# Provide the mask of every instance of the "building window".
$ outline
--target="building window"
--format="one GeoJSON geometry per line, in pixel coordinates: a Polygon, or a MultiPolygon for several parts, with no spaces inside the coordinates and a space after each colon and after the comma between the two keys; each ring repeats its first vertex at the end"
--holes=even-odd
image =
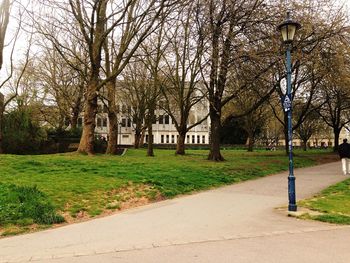
{"type": "Polygon", "coordinates": [[[146,142],[147,144],[148,142],[148,137],[149,139],[148,133],[145,138],[146,142]]]}
{"type": "Polygon", "coordinates": [[[201,136],[197,135],[197,143],[200,144],[200,137],[201,136]]]}
{"type": "Polygon", "coordinates": [[[126,120],[127,119],[123,118],[121,124],[122,127],[126,127],[126,120]]]}
{"type": "Polygon", "coordinates": [[[202,138],[202,143],[205,144],[206,143],[205,139],[205,135],[203,135],[202,138]]]}
{"type": "Polygon", "coordinates": [[[195,144],[195,135],[192,135],[192,144],[195,144]]]}
{"type": "Polygon", "coordinates": [[[108,106],[107,105],[103,105],[103,111],[104,113],[108,113],[108,106]]]}
{"type": "Polygon", "coordinates": [[[79,119],[78,117],[77,126],[82,126],[83,119],[80,117],[79,119]]]}
{"type": "Polygon", "coordinates": [[[131,119],[129,117],[127,120],[127,127],[131,127],[131,119]]]}
{"type": "Polygon", "coordinates": [[[164,122],[165,124],[169,124],[169,115],[165,115],[164,118],[164,122]]]}
{"type": "Polygon", "coordinates": [[[107,127],[107,118],[103,118],[103,127],[107,127]]]}
{"type": "Polygon", "coordinates": [[[153,115],[152,120],[152,124],[156,124],[156,119],[157,121],[156,115],[153,115]]]}
{"type": "Polygon", "coordinates": [[[101,127],[102,126],[102,122],[101,118],[97,118],[97,127],[101,127]]]}
{"type": "Polygon", "coordinates": [[[164,135],[161,135],[161,142],[163,145],[164,141],[164,135]]]}
{"type": "Polygon", "coordinates": [[[122,113],[126,113],[126,105],[122,105],[122,113]]]}
{"type": "Polygon", "coordinates": [[[174,145],[175,141],[175,135],[172,135],[171,138],[171,143],[173,143],[174,145]]]}
{"type": "Polygon", "coordinates": [[[97,110],[98,113],[102,113],[102,105],[98,105],[97,110]]]}
{"type": "Polygon", "coordinates": [[[158,118],[159,124],[163,124],[163,115],[159,115],[159,120],[158,118]]]}
{"type": "Polygon", "coordinates": [[[187,142],[189,145],[190,141],[190,137],[191,136],[187,135],[187,142]]]}
{"type": "Polygon", "coordinates": [[[166,143],[169,144],[169,135],[166,135],[166,143]]]}

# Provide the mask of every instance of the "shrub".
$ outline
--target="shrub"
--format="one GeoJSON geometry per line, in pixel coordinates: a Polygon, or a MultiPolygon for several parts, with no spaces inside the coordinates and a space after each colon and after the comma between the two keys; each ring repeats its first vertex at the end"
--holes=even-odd
{"type": "Polygon", "coordinates": [[[65,130],[61,128],[54,129],[50,129],[47,131],[48,137],[59,140],[62,139],[80,139],[82,134],[82,130],[79,126],[78,128],[67,130],[65,130]]]}
{"type": "Polygon", "coordinates": [[[27,154],[38,153],[40,149],[41,144],[46,138],[46,132],[40,127],[38,123],[34,122],[29,110],[22,109],[18,109],[4,115],[3,130],[3,148],[4,152],[8,153],[17,154],[27,154]]]}

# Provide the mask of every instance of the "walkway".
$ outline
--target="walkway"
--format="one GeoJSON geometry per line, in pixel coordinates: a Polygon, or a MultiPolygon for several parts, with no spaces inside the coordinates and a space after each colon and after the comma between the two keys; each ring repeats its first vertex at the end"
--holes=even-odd
{"type": "MultiPolygon", "coordinates": [[[[311,263],[350,263],[350,226],[337,226],[287,217],[285,212],[274,208],[287,204],[287,172],[280,174],[193,195],[183,197],[129,210],[120,214],[54,229],[0,240],[0,262],[26,262],[30,261],[55,263],[84,262],[141,262],[178,263],[187,262],[274,263],[304,262],[311,263]]],[[[332,163],[314,167],[295,170],[297,195],[297,199],[308,197],[326,187],[344,179],[340,171],[340,163],[332,163]]]]}

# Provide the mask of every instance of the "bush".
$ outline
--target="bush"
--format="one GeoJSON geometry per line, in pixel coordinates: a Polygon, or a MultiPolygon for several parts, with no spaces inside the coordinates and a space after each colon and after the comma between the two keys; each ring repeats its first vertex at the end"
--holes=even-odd
{"type": "Polygon", "coordinates": [[[51,224],[64,222],[64,218],[60,215],[56,213],[55,208],[44,193],[38,190],[35,186],[33,187],[9,185],[0,183],[0,225],[11,224],[19,224],[19,225],[35,223],[40,224],[51,224]]]}
{"type": "Polygon", "coordinates": [[[105,152],[107,148],[107,141],[102,137],[95,137],[94,146],[94,151],[97,153],[105,153],[105,152]]]}
{"type": "Polygon", "coordinates": [[[41,144],[46,138],[46,132],[40,127],[38,123],[34,122],[29,110],[22,109],[18,109],[5,115],[4,114],[3,131],[3,149],[5,153],[20,154],[29,154],[38,153],[40,149],[41,144]]]}
{"type": "Polygon", "coordinates": [[[58,128],[59,129],[50,129],[47,131],[48,137],[57,140],[66,139],[75,139],[75,141],[80,139],[82,134],[82,130],[81,128],[77,128],[69,130],[66,130],[58,128]]]}

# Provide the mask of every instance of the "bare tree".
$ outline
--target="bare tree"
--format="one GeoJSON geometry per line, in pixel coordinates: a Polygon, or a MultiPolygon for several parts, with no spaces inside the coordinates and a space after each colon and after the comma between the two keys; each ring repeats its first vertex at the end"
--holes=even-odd
{"type": "MultiPolygon", "coordinates": [[[[50,4],[60,10],[56,11],[56,23],[48,22],[57,30],[66,31],[58,22],[62,13],[66,13],[71,24],[77,26],[80,31],[79,35],[76,35],[77,39],[83,43],[89,55],[89,60],[88,73],[84,105],[84,122],[83,131],[78,150],[78,152],[92,154],[93,152],[94,141],[95,119],[97,111],[97,102],[101,88],[106,85],[109,92],[108,97],[110,101],[110,121],[112,129],[110,132],[114,132],[116,119],[114,113],[113,104],[115,96],[115,87],[116,80],[140,44],[154,28],[154,26],[159,19],[161,13],[166,9],[172,6],[176,1],[168,0],[155,0],[139,1],[129,0],[121,2],[117,2],[109,0],[69,0],[68,5],[62,2],[50,1],[45,1],[45,5],[50,4]],[[107,58],[105,71],[102,73],[102,57],[107,58]]],[[[54,36],[49,32],[42,30],[54,44],[57,49],[66,51],[71,48],[60,43],[58,37],[54,36]]],[[[115,136],[110,134],[110,143],[107,152],[113,153],[116,149],[115,136]]]]}
{"type": "MultiPolygon", "coordinates": [[[[3,61],[3,54],[5,39],[7,29],[9,21],[10,12],[10,8],[11,4],[9,0],[4,0],[1,2],[0,9],[0,70],[2,69],[3,61]]],[[[4,101],[4,96],[0,91],[0,153],[2,153],[2,127],[3,113],[5,108],[4,101]]]]}
{"type": "Polygon", "coordinates": [[[162,73],[161,69],[161,65],[162,59],[166,50],[163,46],[164,42],[164,30],[163,26],[159,28],[157,33],[145,43],[142,44],[142,51],[144,54],[143,65],[147,68],[149,79],[146,85],[148,85],[146,91],[146,103],[147,107],[146,118],[146,122],[148,134],[147,151],[147,156],[154,156],[153,141],[153,129],[152,125],[156,120],[156,114],[155,114],[162,88],[166,83],[166,79],[162,73]]]}
{"type": "MultiPolygon", "coordinates": [[[[321,92],[322,82],[326,79],[329,72],[326,68],[323,62],[323,58],[324,48],[336,39],[342,36],[346,31],[346,18],[343,9],[335,6],[330,8],[331,1],[311,1],[307,4],[300,4],[293,15],[303,26],[300,31],[292,49],[293,53],[292,74],[293,74],[292,89],[292,98],[294,106],[298,111],[293,114],[293,132],[306,120],[307,116],[322,106],[324,102],[324,97],[321,92]],[[314,23],[318,23],[319,27],[313,27],[314,23]]],[[[280,112],[283,112],[281,100],[285,94],[285,67],[284,63],[285,59],[281,55],[281,60],[275,67],[276,96],[270,103],[274,115],[284,128],[285,140],[285,149],[288,154],[288,145],[287,138],[288,138],[287,115],[286,111],[281,117],[280,112]]],[[[297,1],[291,3],[296,6],[301,3],[297,1]]]]}
{"type": "Polygon", "coordinates": [[[317,133],[315,132],[322,130],[322,129],[325,124],[322,119],[320,119],[318,114],[315,110],[314,112],[310,113],[305,120],[301,123],[299,127],[295,130],[296,134],[303,143],[302,144],[303,150],[306,151],[308,142],[311,137],[317,133]]]}
{"type": "Polygon", "coordinates": [[[203,45],[198,41],[203,41],[197,34],[198,30],[195,18],[196,18],[197,5],[194,1],[178,11],[177,20],[172,22],[171,30],[167,30],[166,36],[167,46],[167,52],[165,53],[164,60],[166,65],[162,71],[167,79],[167,83],[161,90],[166,103],[164,103],[163,108],[170,116],[178,132],[179,136],[177,141],[176,154],[185,155],[185,140],[187,132],[208,118],[208,115],[206,114],[190,125],[188,123],[191,110],[194,106],[205,99],[206,91],[202,81],[200,81],[200,73],[203,51],[203,45]]]}
{"type": "Polygon", "coordinates": [[[117,129],[118,125],[115,104],[117,94],[116,89],[117,78],[122,72],[139,47],[150,34],[162,25],[171,5],[171,1],[165,0],[159,1],[152,0],[148,1],[128,1],[126,5],[115,7],[117,12],[124,11],[119,17],[117,16],[110,17],[110,23],[115,27],[111,31],[110,37],[106,38],[104,43],[105,61],[105,72],[106,78],[101,84],[106,84],[107,90],[108,107],[109,111],[108,113],[110,126],[108,145],[106,153],[112,154],[116,153],[117,145],[117,129]]]}
{"type": "Polygon", "coordinates": [[[42,45],[40,56],[38,56],[36,64],[36,71],[35,73],[48,95],[47,99],[53,101],[54,105],[56,105],[58,110],[58,125],[53,125],[61,129],[70,124],[71,129],[76,129],[79,116],[82,110],[83,98],[85,86],[85,73],[81,74],[84,69],[76,71],[75,68],[79,67],[80,61],[75,61],[71,58],[70,64],[75,64],[73,68],[67,63],[63,57],[59,54],[55,48],[42,45]],[[66,123],[68,119],[69,124],[66,123]]]}
{"type": "Polygon", "coordinates": [[[10,0],[2,0],[1,4],[0,5],[0,70],[1,70],[3,63],[3,54],[5,39],[8,25],[9,21],[10,14],[10,10],[12,3],[10,0]]]}
{"type": "Polygon", "coordinates": [[[319,110],[318,112],[327,125],[332,128],[334,136],[334,151],[338,150],[340,132],[350,121],[350,92],[349,88],[350,80],[349,75],[350,71],[349,48],[346,44],[339,42],[333,42],[333,46],[329,46],[329,50],[323,54],[325,67],[329,73],[322,83],[321,88],[322,97],[324,98],[325,102],[319,110]]]}
{"type": "MultiPolygon", "coordinates": [[[[12,94],[5,100],[5,96],[0,92],[0,154],[2,151],[2,131],[3,115],[5,110],[7,106],[18,94],[18,88],[21,81],[23,75],[26,70],[30,57],[30,50],[32,43],[32,37],[33,35],[29,29],[28,46],[25,52],[25,57],[22,65],[17,68],[18,76],[16,80],[14,85],[15,92],[12,94]]],[[[9,60],[10,63],[9,68],[10,68],[8,73],[7,71],[7,75],[0,85],[0,89],[4,88],[4,87],[9,85],[14,73],[15,69],[14,55],[18,38],[19,38],[20,30],[22,29],[23,15],[24,11],[22,6],[16,6],[17,15],[17,19],[18,23],[17,28],[14,32],[11,40],[10,40],[8,45],[11,49],[9,60]]],[[[3,55],[5,44],[6,34],[9,22],[10,12],[14,2],[9,0],[3,0],[0,5],[0,70],[2,69],[4,60],[3,55]]]]}
{"type": "MultiPolygon", "coordinates": [[[[273,47],[270,40],[273,40],[274,30],[271,12],[276,12],[276,9],[264,5],[264,1],[259,0],[251,1],[219,1],[207,0],[201,2],[200,11],[198,12],[197,19],[201,29],[199,33],[206,41],[203,41],[206,52],[207,64],[202,73],[208,93],[208,98],[210,105],[211,133],[210,152],[207,159],[217,161],[223,161],[224,159],[220,151],[220,137],[222,109],[225,104],[232,100],[243,90],[249,88],[254,81],[267,71],[271,69],[275,62],[275,58],[271,57],[273,53],[273,47]],[[240,78],[236,71],[243,65],[249,63],[255,64],[256,68],[245,82],[235,82],[240,78]],[[229,82],[231,86],[235,86],[234,92],[227,92],[227,86],[229,82]],[[266,59],[268,54],[270,58],[266,59]]],[[[263,98],[257,103],[259,104],[268,97],[272,90],[265,95],[261,94],[263,98]]]]}
{"type": "Polygon", "coordinates": [[[131,115],[135,131],[135,136],[134,147],[137,148],[141,147],[144,143],[143,136],[147,127],[145,122],[145,118],[147,110],[147,99],[149,84],[148,86],[149,78],[147,69],[142,62],[138,61],[137,62],[133,62],[128,65],[127,68],[123,74],[122,88],[120,97],[122,101],[126,101],[131,107],[131,115]]]}
{"type": "MultiPolygon", "coordinates": [[[[224,115],[229,116],[225,118],[231,118],[238,119],[242,126],[242,128],[247,134],[247,141],[248,151],[252,152],[256,140],[258,136],[263,130],[266,126],[268,122],[270,113],[266,104],[264,104],[256,108],[255,106],[260,99],[257,92],[253,91],[245,91],[240,94],[235,100],[233,104],[227,104],[224,111],[224,115]],[[231,109],[227,109],[227,107],[231,107],[231,109]]],[[[263,85],[256,84],[260,89],[263,85]]]]}

